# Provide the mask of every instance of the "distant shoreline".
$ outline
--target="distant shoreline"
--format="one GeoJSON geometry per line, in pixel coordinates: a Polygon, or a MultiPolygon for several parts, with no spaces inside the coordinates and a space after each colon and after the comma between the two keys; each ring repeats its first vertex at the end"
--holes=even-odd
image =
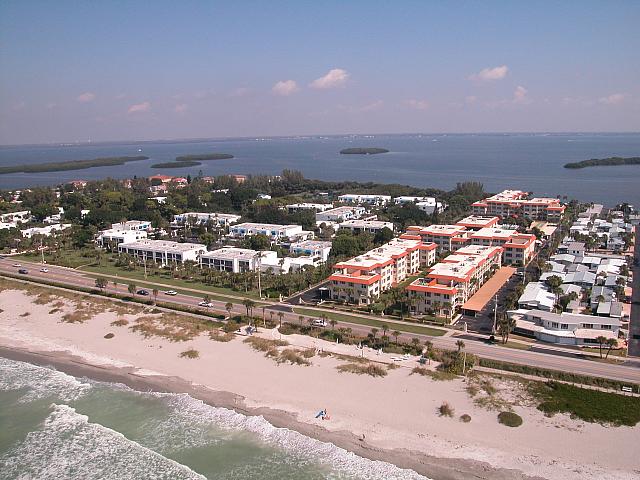
{"type": "Polygon", "coordinates": [[[109,157],[86,160],[78,160],[32,164],[13,165],[0,167],[0,175],[4,174],[19,173],[37,173],[78,170],[89,169],[95,167],[124,165],[125,163],[150,159],[150,157],[142,155],[138,156],[109,157]]]}
{"type": "Polygon", "coordinates": [[[571,169],[579,169],[597,166],[610,166],[633,165],[640,165],[640,157],[610,157],[602,159],[594,159],[586,160],[578,162],[572,162],[564,164],[564,168],[571,169]]]}
{"type": "Polygon", "coordinates": [[[371,155],[378,154],[389,153],[389,150],[384,148],[370,147],[357,147],[353,148],[347,148],[340,150],[339,154],[343,154],[350,155],[348,154],[359,155],[371,155]]]}

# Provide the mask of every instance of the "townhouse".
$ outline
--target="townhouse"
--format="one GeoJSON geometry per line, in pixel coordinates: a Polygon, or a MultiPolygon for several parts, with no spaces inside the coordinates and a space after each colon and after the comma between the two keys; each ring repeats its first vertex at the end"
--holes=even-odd
{"type": "Polygon", "coordinates": [[[163,266],[180,263],[187,261],[198,262],[200,255],[204,254],[207,250],[205,245],[201,244],[187,243],[182,243],[160,240],[142,239],[132,242],[118,244],[118,252],[121,254],[128,254],[140,261],[152,261],[163,266]]]}
{"type": "Polygon", "coordinates": [[[385,205],[391,202],[391,196],[385,195],[363,194],[345,194],[339,196],[338,199],[339,202],[347,203],[351,203],[373,205],[385,205]]]}
{"type": "Polygon", "coordinates": [[[374,234],[383,229],[383,228],[387,228],[392,231],[394,230],[394,225],[392,222],[388,222],[375,220],[348,220],[339,224],[338,227],[340,229],[348,229],[355,233],[366,232],[372,233],[374,234]]]}
{"type": "Polygon", "coordinates": [[[243,238],[246,236],[261,234],[266,236],[276,243],[287,239],[292,240],[310,239],[314,236],[313,232],[303,230],[302,226],[298,225],[282,225],[274,224],[252,223],[248,222],[231,226],[229,235],[234,238],[243,238]]]}
{"type": "Polygon", "coordinates": [[[332,242],[328,241],[312,240],[303,240],[305,241],[295,242],[290,245],[290,251],[293,255],[306,256],[312,257],[316,263],[323,263],[327,261],[332,247],[332,242]]]}
{"type": "MultiPolygon", "coordinates": [[[[258,266],[260,252],[255,250],[232,247],[224,247],[219,249],[204,253],[199,256],[200,266],[203,268],[209,268],[225,272],[239,273],[255,271],[258,266]]],[[[277,255],[277,252],[268,252],[272,254],[277,255]]]]}
{"type": "Polygon", "coordinates": [[[210,213],[188,212],[185,213],[174,215],[171,226],[175,228],[190,222],[197,225],[208,224],[224,227],[238,222],[241,217],[240,215],[221,213],[210,213]]]}
{"type": "Polygon", "coordinates": [[[152,226],[150,221],[130,220],[132,221],[128,221],[117,223],[111,224],[111,229],[116,230],[146,231],[152,230],[152,226]]]}
{"type": "Polygon", "coordinates": [[[288,213],[292,213],[300,211],[312,210],[316,212],[324,212],[328,210],[333,209],[333,204],[315,203],[297,203],[295,204],[290,204],[286,205],[286,210],[287,208],[288,213]]]}
{"type": "Polygon", "coordinates": [[[316,222],[342,222],[348,220],[357,219],[366,213],[366,209],[361,206],[342,206],[330,209],[321,212],[316,212],[316,222]]]}
{"type": "Polygon", "coordinates": [[[108,229],[107,230],[101,231],[96,238],[96,244],[101,247],[106,248],[106,247],[113,248],[122,243],[130,243],[138,240],[147,238],[147,231],[143,230],[130,230],[108,229]]]}

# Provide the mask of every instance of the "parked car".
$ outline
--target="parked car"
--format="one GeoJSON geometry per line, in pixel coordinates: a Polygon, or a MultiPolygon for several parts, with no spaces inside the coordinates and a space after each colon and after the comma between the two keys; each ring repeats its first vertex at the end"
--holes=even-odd
{"type": "Polygon", "coordinates": [[[149,292],[147,290],[141,289],[142,290],[138,290],[137,293],[138,295],[147,296],[149,295],[149,292]]]}
{"type": "Polygon", "coordinates": [[[28,270],[22,268],[18,270],[18,273],[21,274],[28,274],[28,270]]]}
{"type": "Polygon", "coordinates": [[[173,290],[170,290],[163,292],[167,295],[173,296],[177,295],[177,292],[173,290]]]}
{"type": "Polygon", "coordinates": [[[44,267],[40,269],[40,272],[44,273],[48,273],[50,271],[45,267],[44,267]]]}
{"type": "Polygon", "coordinates": [[[21,267],[23,266],[19,263],[15,263],[17,264],[12,265],[17,268],[21,267]]]}
{"type": "Polygon", "coordinates": [[[318,327],[325,327],[327,326],[327,322],[323,319],[315,319],[312,321],[312,325],[318,327]]]}
{"type": "Polygon", "coordinates": [[[207,302],[203,301],[198,303],[199,306],[205,307],[209,308],[214,306],[213,305],[211,302],[207,302]]]}

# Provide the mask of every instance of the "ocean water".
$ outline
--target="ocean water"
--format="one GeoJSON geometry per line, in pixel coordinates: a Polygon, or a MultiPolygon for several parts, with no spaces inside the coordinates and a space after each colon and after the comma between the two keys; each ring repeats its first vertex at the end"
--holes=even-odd
{"type": "Polygon", "coordinates": [[[412,471],[398,468],[387,463],[365,459],[329,443],[323,443],[287,429],[275,428],[261,417],[248,417],[223,408],[211,407],[185,394],[139,393],[121,385],[76,378],[53,369],[0,358],[0,479],[56,479],[110,480],[167,479],[259,479],[263,480],[288,479],[425,479],[412,471]]]}
{"type": "Polygon", "coordinates": [[[7,165],[142,154],[149,156],[149,160],[130,163],[125,167],[100,167],[87,170],[33,174],[0,175],[0,188],[21,188],[26,186],[55,184],[74,179],[122,178],[160,173],[176,175],[197,175],[200,170],[206,175],[231,174],[279,174],[284,168],[301,170],[308,178],[328,180],[350,180],[405,184],[451,190],[458,182],[472,180],[482,182],[488,192],[511,187],[549,196],[564,195],[584,201],[600,202],[610,205],[626,201],[640,207],[640,166],[597,167],[578,170],[563,169],[563,165],[568,162],[613,156],[640,156],[640,133],[624,134],[506,134],[346,136],[232,139],[180,142],[133,142],[100,144],[0,147],[0,165],[7,165]],[[209,152],[231,153],[235,159],[203,162],[201,166],[163,171],[149,168],[151,164],[175,159],[179,155],[209,152]],[[339,155],[340,149],[355,146],[377,146],[389,149],[391,153],[371,156],[339,155]]]}

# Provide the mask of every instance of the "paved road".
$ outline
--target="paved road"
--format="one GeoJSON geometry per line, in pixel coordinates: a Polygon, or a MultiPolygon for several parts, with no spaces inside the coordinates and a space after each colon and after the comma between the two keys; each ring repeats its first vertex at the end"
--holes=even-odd
{"type": "Polygon", "coordinates": [[[632,298],[629,330],[630,328],[628,352],[630,356],[640,356],[640,225],[635,228],[635,240],[634,263],[632,269],[633,273],[632,294],[632,298]]]}
{"type": "MultiPolygon", "coordinates": [[[[634,366],[609,364],[575,358],[557,356],[546,353],[504,348],[469,339],[465,342],[467,351],[485,358],[583,374],[604,377],[622,381],[640,383],[640,368],[634,366]]],[[[45,279],[73,286],[94,287],[95,278],[86,273],[47,264],[48,273],[39,272],[41,265],[20,261],[29,272],[24,279],[45,279]]],[[[439,348],[456,349],[456,336],[432,337],[426,335],[405,333],[398,338],[403,341],[410,341],[414,336],[422,342],[431,340],[434,346],[439,348]]],[[[299,315],[290,311],[290,305],[275,305],[265,306],[265,316],[277,321],[279,312],[283,312],[283,320],[298,323],[299,315]]],[[[201,296],[181,294],[169,296],[161,292],[158,298],[164,301],[195,307],[202,300],[201,296]]],[[[371,327],[350,322],[340,321],[336,327],[349,327],[356,333],[365,335],[370,332],[371,327]]],[[[18,267],[14,267],[16,259],[6,258],[0,260],[0,272],[17,273],[18,267]]],[[[214,310],[225,313],[225,301],[212,300],[214,310]]],[[[234,302],[232,313],[246,313],[245,307],[239,302],[234,302]]],[[[120,293],[125,293],[125,286],[122,282],[117,289],[120,293]]],[[[262,315],[262,308],[255,308],[254,315],[262,315]]],[[[389,323],[392,331],[397,327],[389,323]]],[[[109,289],[114,291],[111,283],[109,289]]]]}

